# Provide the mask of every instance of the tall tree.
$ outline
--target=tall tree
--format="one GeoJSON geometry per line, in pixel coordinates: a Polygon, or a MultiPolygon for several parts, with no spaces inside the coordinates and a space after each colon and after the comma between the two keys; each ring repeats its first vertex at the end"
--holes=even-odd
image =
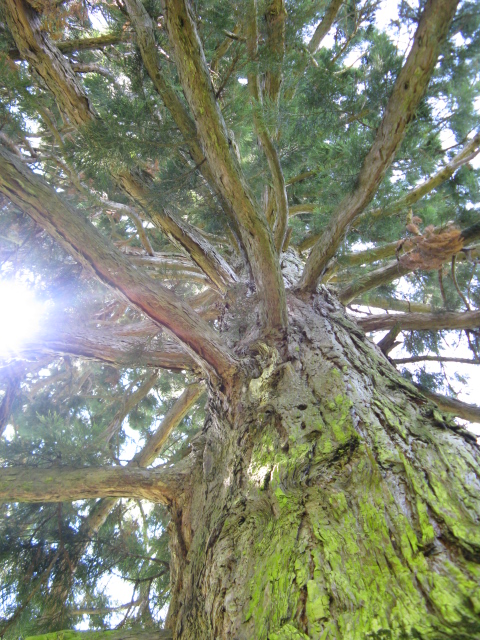
{"type": "Polygon", "coordinates": [[[455,399],[450,382],[427,367],[479,363],[480,316],[478,187],[480,10],[476,1],[440,0],[398,3],[398,20],[381,30],[376,0],[284,1],[94,0],[1,0],[0,97],[0,281],[33,282],[37,297],[47,303],[40,329],[6,351],[0,364],[0,549],[1,565],[0,636],[7,638],[43,634],[42,638],[270,638],[417,638],[480,638],[479,454],[475,436],[454,419],[479,420],[480,408],[455,399]],[[467,345],[470,355],[444,351],[442,339],[467,345]],[[406,33],[411,41],[404,51],[399,44],[406,33]],[[107,584],[117,579],[117,596],[107,584]]]}

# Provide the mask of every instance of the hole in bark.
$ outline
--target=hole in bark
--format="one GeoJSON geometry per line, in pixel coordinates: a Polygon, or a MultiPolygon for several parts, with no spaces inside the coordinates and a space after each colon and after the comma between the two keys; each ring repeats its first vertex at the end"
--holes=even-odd
{"type": "Polygon", "coordinates": [[[409,86],[409,82],[406,82],[404,86],[404,89],[407,90],[408,90],[409,86]]]}
{"type": "Polygon", "coordinates": [[[306,424],[303,420],[301,423],[301,428],[303,431],[306,427],[306,424]]]}
{"type": "Polygon", "coordinates": [[[271,479],[271,472],[268,472],[264,478],[262,486],[263,490],[267,490],[271,479]]]}
{"type": "Polygon", "coordinates": [[[297,406],[298,409],[302,411],[306,410],[308,407],[309,406],[305,404],[301,404],[297,406]]]}

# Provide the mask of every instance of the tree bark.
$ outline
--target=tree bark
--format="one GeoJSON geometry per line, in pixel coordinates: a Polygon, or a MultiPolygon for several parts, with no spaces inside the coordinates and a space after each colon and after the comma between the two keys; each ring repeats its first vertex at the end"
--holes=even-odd
{"type": "Polygon", "coordinates": [[[403,380],[383,355],[363,335],[328,294],[308,305],[289,297],[291,331],[284,355],[272,348],[264,350],[259,377],[245,379],[225,406],[210,398],[209,416],[203,431],[193,444],[196,460],[184,496],[172,506],[172,597],[168,621],[177,639],[254,639],[319,638],[469,639],[480,635],[478,584],[480,552],[479,454],[476,446],[448,427],[446,419],[416,388],[403,380]]]}

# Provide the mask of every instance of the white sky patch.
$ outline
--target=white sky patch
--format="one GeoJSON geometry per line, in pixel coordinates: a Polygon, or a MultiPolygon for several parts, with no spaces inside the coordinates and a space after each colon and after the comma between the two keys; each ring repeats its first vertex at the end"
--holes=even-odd
{"type": "Polygon", "coordinates": [[[2,305],[0,313],[0,356],[7,357],[14,354],[16,350],[20,348],[25,341],[34,338],[40,328],[42,317],[45,312],[45,304],[40,302],[36,298],[33,290],[24,283],[16,281],[0,281],[0,298],[2,305]]]}
{"type": "Polygon", "coordinates": [[[109,32],[109,26],[107,22],[100,11],[96,10],[92,11],[89,11],[89,18],[93,29],[101,34],[109,32]]]}

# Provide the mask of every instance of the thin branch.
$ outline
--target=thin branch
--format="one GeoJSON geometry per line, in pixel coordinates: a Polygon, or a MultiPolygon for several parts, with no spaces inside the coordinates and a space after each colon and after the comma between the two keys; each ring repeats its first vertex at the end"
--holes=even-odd
{"type": "Polygon", "coordinates": [[[449,362],[463,364],[471,364],[476,365],[480,364],[480,360],[469,358],[448,357],[440,356],[420,355],[422,356],[414,356],[406,358],[393,359],[394,364],[405,364],[421,362],[425,361],[436,362],[449,362]]]}
{"type": "Polygon", "coordinates": [[[332,0],[328,6],[322,20],[317,26],[313,35],[307,46],[309,53],[313,55],[319,50],[321,43],[331,28],[335,20],[340,8],[343,3],[343,0],[332,0]]]}
{"type": "Polygon", "coordinates": [[[204,392],[204,386],[198,382],[187,387],[167,413],[154,434],[148,440],[143,448],[132,460],[132,464],[137,464],[142,467],[149,466],[156,459],[164,444],[173,430],[175,429],[191,408],[204,392]]]}
{"type": "Polygon", "coordinates": [[[105,439],[108,443],[111,439],[121,427],[125,419],[133,410],[148,394],[158,381],[158,372],[155,372],[149,375],[135,391],[123,398],[123,402],[121,407],[117,412],[110,424],[100,436],[101,439],[105,439]]]}
{"type": "Polygon", "coordinates": [[[266,41],[265,45],[267,65],[265,72],[264,95],[273,104],[279,105],[278,103],[282,81],[282,69],[285,50],[285,33],[287,13],[284,0],[269,0],[265,8],[264,17],[266,28],[266,41]]]}
{"type": "Polygon", "coordinates": [[[145,250],[151,257],[155,254],[147,234],[143,226],[141,219],[133,208],[122,203],[119,203],[108,200],[102,198],[101,201],[105,207],[121,212],[128,216],[134,224],[141,242],[145,250]]]}
{"type": "MultiPolygon", "coordinates": [[[[255,71],[248,71],[247,76],[249,89],[253,104],[253,119],[256,133],[259,139],[266,157],[272,179],[276,207],[273,228],[276,249],[279,254],[282,249],[288,222],[288,202],[285,182],[277,150],[266,126],[263,115],[259,76],[255,71]]],[[[247,49],[251,63],[256,60],[258,53],[257,12],[256,0],[253,0],[247,15],[246,31],[247,35],[247,49]]],[[[270,35],[275,42],[271,44],[275,49],[281,45],[277,40],[281,39],[281,35],[276,32],[277,28],[284,31],[284,22],[285,8],[282,2],[273,2],[267,7],[266,14],[271,22],[270,29],[270,35]],[[283,22],[279,15],[283,15],[283,22]]],[[[269,97],[271,101],[277,98],[280,87],[281,77],[274,73],[270,73],[269,97]]],[[[278,50],[274,56],[278,58],[278,50]]]]}
{"type": "Polygon", "coordinates": [[[365,217],[373,217],[373,218],[389,216],[403,210],[407,210],[415,203],[449,179],[461,167],[472,160],[480,151],[480,131],[472,138],[456,156],[441,169],[422,184],[414,189],[404,197],[389,205],[364,213],[365,217]]]}
{"type": "MultiPolygon", "coordinates": [[[[57,48],[64,54],[70,54],[79,51],[102,49],[128,40],[129,33],[124,31],[124,32],[117,34],[106,34],[98,37],[75,39],[64,41],[56,42],[57,48]]],[[[20,61],[23,59],[19,49],[11,49],[8,53],[9,58],[15,61],[20,61]]]]}
{"type": "Polygon", "coordinates": [[[343,199],[330,221],[327,229],[314,246],[306,264],[299,286],[302,291],[313,291],[329,260],[333,257],[351,222],[362,213],[371,201],[383,178],[386,171],[391,164],[404,137],[406,130],[425,91],[436,63],[440,47],[447,35],[448,29],[457,7],[458,0],[428,0],[417,28],[412,47],[405,63],[397,78],[374,142],[362,165],[355,190],[343,199]]]}
{"type": "Polygon", "coordinates": [[[92,73],[104,76],[110,80],[115,81],[115,76],[107,69],[97,64],[87,64],[75,63],[71,65],[74,72],[82,74],[87,73],[92,73]]]}
{"type": "Polygon", "coordinates": [[[164,209],[153,199],[150,184],[150,178],[146,175],[135,174],[130,171],[117,171],[115,176],[120,186],[133,200],[141,206],[146,218],[162,231],[171,241],[176,246],[185,249],[196,263],[210,279],[220,292],[225,293],[232,284],[237,281],[236,275],[222,256],[205,238],[196,228],[172,212],[164,209]]]}
{"type": "Polygon", "coordinates": [[[237,37],[240,33],[240,25],[238,22],[235,26],[232,32],[229,32],[225,39],[218,45],[212,58],[210,64],[210,68],[213,73],[217,72],[220,60],[224,57],[237,37]]]}
{"type": "Polygon", "coordinates": [[[433,306],[429,304],[414,302],[391,297],[371,294],[363,298],[357,298],[351,301],[350,305],[359,305],[379,308],[390,311],[412,312],[423,313],[432,313],[435,311],[433,306]]]}
{"type": "Polygon", "coordinates": [[[0,436],[3,434],[8,424],[9,419],[13,404],[19,393],[20,389],[20,377],[13,375],[8,379],[3,398],[0,404],[0,436]]]}

